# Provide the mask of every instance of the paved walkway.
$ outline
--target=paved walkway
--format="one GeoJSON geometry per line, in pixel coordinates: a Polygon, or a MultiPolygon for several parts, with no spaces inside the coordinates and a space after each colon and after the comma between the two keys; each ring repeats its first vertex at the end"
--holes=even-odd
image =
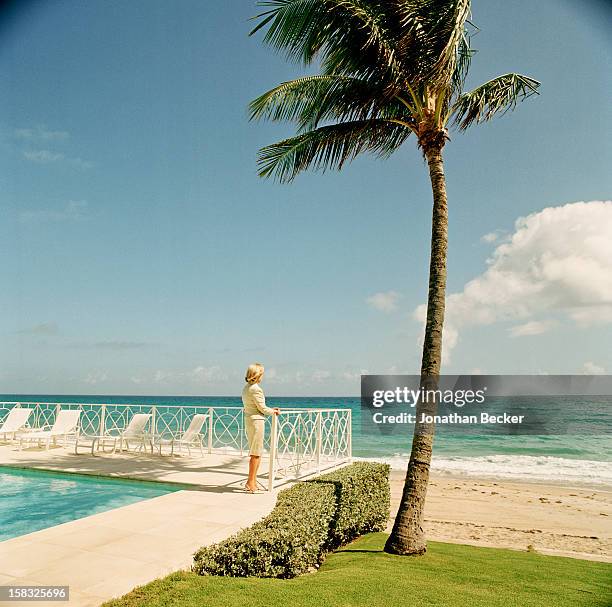
{"type": "Polygon", "coordinates": [[[7,465],[189,484],[193,487],[59,525],[0,543],[0,585],[70,585],[70,602],[36,602],[37,605],[92,607],[170,572],[191,566],[192,553],[201,546],[219,541],[263,517],[273,508],[277,493],[245,494],[240,488],[245,478],[246,458],[227,455],[206,455],[202,458],[175,457],[171,459],[142,455],[75,455],[62,448],[45,451],[30,449],[19,452],[14,447],[0,446],[0,465],[7,465]]]}

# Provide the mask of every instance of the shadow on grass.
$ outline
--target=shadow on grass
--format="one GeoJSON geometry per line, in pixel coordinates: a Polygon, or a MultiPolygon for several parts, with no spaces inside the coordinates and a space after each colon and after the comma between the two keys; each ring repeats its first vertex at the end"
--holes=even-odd
{"type": "Polygon", "coordinates": [[[393,556],[394,555],[389,555],[382,550],[370,549],[372,550],[364,549],[355,549],[347,548],[345,549],[339,549],[334,552],[335,554],[344,553],[354,554],[355,553],[377,553],[383,555],[393,556]]]}

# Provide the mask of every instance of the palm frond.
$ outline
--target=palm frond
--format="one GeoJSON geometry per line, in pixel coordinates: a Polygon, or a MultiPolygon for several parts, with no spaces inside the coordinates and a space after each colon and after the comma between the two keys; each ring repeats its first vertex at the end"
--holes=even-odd
{"type": "MultiPolygon", "coordinates": [[[[463,92],[464,83],[470,68],[472,58],[477,51],[471,47],[471,34],[466,26],[460,39],[456,49],[456,58],[454,71],[452,75],[449,98],[454,98],[463,92]]],[[[470,22],[469,27],[476,29],[470,22]]]]}
{"type": "Polygon", "coordinates": [[[431,34],[443,44],[438,59],[434,65],[430,74],[431,79],[438,84],[444,86],[451,80],[455,72],[459,60],[465,60],[469,55],[469,48],[465,46],[466,41],[465,24],[470,15],[471,0],[452,0],[448,2],[439,2],[439,0],[428,0],[434,5],[431,9],[432,13],[436,13],[436,4],[445,5],[431,34]]]}
{"type": "Polygon", "coordinates": [[[267,26],[264,41],[278,50],[283,50],[289,60],[310,64],[319,53],[323,56],[324,72],[357,75],[370,75],[376,71],[389,72],[397,79],[401,78],[402,71],[397,59],[385,4],[379,0],[267,0],[258,4],[270,9],[252,18],[259,21],[258,25],[251,31],[251,35],[267,26]]]}
{"type": "Polygon", "coordinates": [[[473,90],[460,96],[452,107],[455,123],[463,130],[472,124],[490,120],[494,115],[503,114],[513,108],[521,101],[534,94],[538,94],[539,82],[529,77],[519,74],[510,73],[498,77],[487,82],[473,90]]]}
{"type": "Polygon", "coordinates": [[[466,59],[465,49],[466,35],[465,26],[470,14],[471,0],[396,0],[401,30],[401,39],[398,43],[398,57],[410,80],[415,83],[421,82],[436,90],[446,90],[450,89],[452,78],[457,75],[457,64],[466,59]]]}
{"type": "Polygon", "coordinates": [[[261,177],[275,177],[282,182],[290,182],[301,172],[309,168],[324,170],[333,168],[338,169],[364,151],[373,153],[379,157],[388,157],[399,147],[412,132],[407,127],[385,120],[371,120],[347,122],[321,127],[265,147],[260,150],[258,158],[259,173],[261,177]]]}
{"type": "Polygon", "coordinates": [[[403,119],[407,122],[413,120],[406,107],[399,101],[391,96],[383,89],[366,81],[348,76],[333,74],[328,74],[305,77],[283,83],[250,102],[250,119],[268,119],[274,121],[286,120],[296,122],[300,130],[316,128],[321,122],[326,120],[343,121],[362,120],[384,116],[403,119]]]}
{"type": "Polygon", "coordinates": [[[249,35],[253,35],[266,26],[269,26],[264,37],[264,41],[279,50],[286,50],[288,58],[293,60],[301,58],[305,63],[309,63],[317,49],[313,48],[317,25],[320,25],[324,16],[323,3],[317,0],[268,0],[270,1],[258,2],[258,6],[271,8],[253,17],[252,20],[260,20],[249,35]]]}

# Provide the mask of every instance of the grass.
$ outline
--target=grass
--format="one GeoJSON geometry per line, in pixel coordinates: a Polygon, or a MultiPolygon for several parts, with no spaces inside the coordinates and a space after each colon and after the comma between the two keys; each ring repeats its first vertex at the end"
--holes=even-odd
{"type": "Polygon", "coordinates": [[[404,605],[423,605],[430,607],[465,605],[472,607],[571,607],[592,606],[605,607],[612,604],[612,566],[608,564],[567,558],[545,556],[534,553],[429,542],[427,554],[421,557],[400,557],[385,554],[382,550],[386,535],[378,533],[365,536],[329,556],[318,572],[289,580],[250,578],[202,577],[188,572],[178,572],[134,590],[121,598],[105,603],[103,607],[202,607],[273,607],[283,605],[295,607],[388,607],[404,605]]]}

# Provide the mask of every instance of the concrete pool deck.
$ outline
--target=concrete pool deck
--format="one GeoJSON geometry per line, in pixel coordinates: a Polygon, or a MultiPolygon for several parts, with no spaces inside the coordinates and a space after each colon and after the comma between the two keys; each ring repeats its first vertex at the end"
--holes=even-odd
{"type": "MultiPolygon", "coordinates": [[[[168,494],[58,525],[0,543],[0,585],[70,585],[70,602],[47,602],[35,601],[37,605],[92,607],[172,571],[189,568],[193,552],[202,546],[219,541],[258,520],[270,512],[275,503],[278,490],[252,495],[244,493],[241,488],[246,476],[247,458],[233,455],[207,454],[203,457],[161,457],[157,455],[133,454],[77,455],[65,448],[17,450],[14,445],[0,446],[0,465],[186,484],[187,488],[168,494]]],[[[260,469],[266,470],[265,458],[260,469]]]]}

